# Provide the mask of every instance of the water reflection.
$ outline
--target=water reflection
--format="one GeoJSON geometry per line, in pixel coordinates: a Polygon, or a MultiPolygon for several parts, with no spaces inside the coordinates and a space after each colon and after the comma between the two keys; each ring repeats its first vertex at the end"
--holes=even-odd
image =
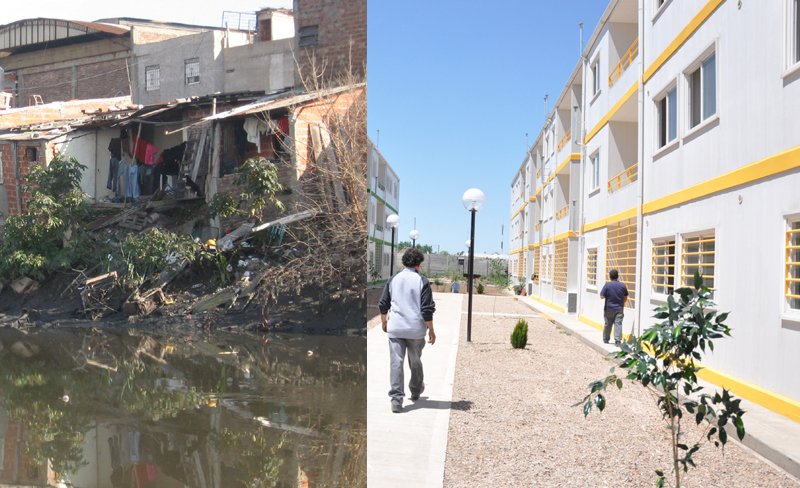
{"type": "Polygon", "coordinates": [[[118,487],[173,487],[224,488],[231,487],[366,486],[366,341],[360,337],[280,335],[185,331],[166,333],[120,329],[76,328],[51,330],[0,329],[0,469],[0,484],[35,486],[118,487]]]}

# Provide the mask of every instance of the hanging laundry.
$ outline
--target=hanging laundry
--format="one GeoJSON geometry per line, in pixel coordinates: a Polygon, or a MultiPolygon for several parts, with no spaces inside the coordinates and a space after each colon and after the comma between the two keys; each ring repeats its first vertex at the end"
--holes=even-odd
{"type": "Polygon", "coordinates": [[[255,144],[259,153],[261,152],[261,134],[267,132],[268,126],[261,120],[255,117],[248,117],[244,122],[243,128],[247,135],[247,141],[255,144]]]}

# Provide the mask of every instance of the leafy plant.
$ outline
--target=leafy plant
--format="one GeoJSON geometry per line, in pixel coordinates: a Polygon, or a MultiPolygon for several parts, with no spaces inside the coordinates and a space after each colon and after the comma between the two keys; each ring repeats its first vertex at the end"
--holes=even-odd
{"type": "Polygon", "coordinates": [[[58,153],[47,167],[37,164],[31,164],[23,191],[29,194],[26,213],[9,217],[2,231],[2,244],[0,248],[0,274],[10,279],[25,275],[41,279],[54,270],[68,268],[84,262],[89,262],[94,254],[93,247],[82,231],[82,225],[88,217],[88,208],[84,200],[85,196],[80,189],[81,174],[86,168],[74,158],[58,153]]]}
{"type": "Polygon", "coordinates": [[[525,347],[527,343],[528,323],[523,319],[519,319],[516,324],[512,332],[511,337],[511,344],[513,348],[521,349],[525,347]]]}
{"type": "Polygon", "coordinates": [[[238,214],[239,212],[239,208],[237,203],[230,194],[221,192],[214,195],[211,202],[208,203],[209,214],[212,218],[219,217],[224,218],[228,218],[238,214]]]}
{"type": "MultiPolygon", "coordinates": [[[[704,392],[704,388],[698,385],[697,373],[701,368],[695,364],[707,350],[714,351],[714,340],[730,336],[730,328],[724,323],[729,313],[717,313],[708,288],[703,285],[702,277],[697,273],[694,278],[694,288],[680,288],[668,297],[667,304],[656,309],[655,317],[661,321],[648,329],[640,336],[622,344],[621,350],[612,355],[621,362],[620,366],[628,372],[625,378],[656,388],[657,405],[669,429],[673,462],[674,488],[681,487],[681,473],[696,465],[693,456],[699,450],[702,442],[713,442],[715,446],[724,446],[729,438],[725,426],[733,425],[740,440],[746,435],[742,417],[745,413],[739,406],[740,400],[736,399],[725,389],[712,395],[704,392]],[[706,419],[708,423],[704,435],[690,445],[680,424],[685,414],[699,426],[706,419]]],[[[586,417],[594,407],[601,411],[606,407],[605,391],[608,385],[623,386],[622,378],[614,373],[613,367],[610,375],[589,385],[590,393],[575,406],[582,406],[586,417]]],[[[667,479],[663,470],[657,470],[657,486],[662,487],[667,479]]]]}
{"type": "Polygon", "coordinates": [[[478,282],[476,286],[476,290],[477,294],[483,294],[485,290],[483,283],[479,282],[478,282]]]}
{"type": "Polygon", "coordinates": [[[284,187],[279,183],[277,165],[264,158],[251,158],[243,163],[237,178],[237,182],[242,188],[239,208],[251,217],[260,217],[269,202],[277,208],[282,211],[283,205],[276,196],[284,187]]]}
{"type": "Polygon", "coordinates": [[[140,234],[129,234],[120,245],[121,261],[126,264],[122,280],[125,285],[131,288],[138,286],[158,274],[170,265],[185,259],[193,259],[196,245],[189,236],[180,235],[153,227],[140,234]]]}

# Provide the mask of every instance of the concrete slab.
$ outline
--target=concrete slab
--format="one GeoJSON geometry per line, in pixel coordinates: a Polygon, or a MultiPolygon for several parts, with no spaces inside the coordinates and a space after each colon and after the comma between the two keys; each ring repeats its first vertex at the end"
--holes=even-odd
{"type": "MultiPolygon", "coordinates": [[[[419,401],[411,403],[407,396],[402,413],[396,414],[391,412],[389,394],[389,353],[387,336],[379,326],[368,330],[368,402],[368,449],[367,453],[368,485],[387,488],[402,487],[438,488],[443,486],[444,469],[455,366],[459,339],[463,295],[456,294],[434,293],[437,310],[434,316],[434,329],[438,338],[433,346],[426,344],[422,354],[426,388],[419,401]]],[[[411,378],[406,362],[405,379],[411,378]]]]}
{"type": "MultiPolygon", "coordinates": [[[[796,478],[800,479],[800,424],[750,401],[742,398],[741,407],[748,413],[743,417],[747,434],[742,443],[756,453],[796,478]]],[[[612,344],[603,344],[601,331],[578,320],[576,316],[560,312],[534,300],[529,297],[515,297],[520,301],[558,325],[569,330],[588,345],[604,355],[619,350],[612,344]]],[[[700,385],[713,390],[719,387],[700,379],[700,385]]],[[[738,442],[734,434],[728,438],[738,442]]]]}

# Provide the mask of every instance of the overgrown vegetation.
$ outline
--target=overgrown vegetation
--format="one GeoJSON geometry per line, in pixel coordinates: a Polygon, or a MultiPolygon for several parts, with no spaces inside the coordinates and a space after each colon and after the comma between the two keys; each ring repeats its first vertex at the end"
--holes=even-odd
{"type": "Polygon", "coordinates": [[[512,347],[519,349],[525,348],[527,343],[528,333],[528,326],[527,322],[523,319],[519,319],[516,324],[513,330],[510,338],[512,347]]]}
{"type": "Polygon", "coordinates": [[[213,217],[219,217],[226,218],[239,215],[260,220],[264,211],[270,204],[279,210],[283,210],[283,203],[277,198],[277,194],[284,189],[278,180],[278,169],[274,163],[264,158],[250,158],[243,163],[236,178],[236,184],[242,191],[235,198],[228,193],[223,192],[217,193],[209,204],[209,214],[213,217]]]}
{"type": "MultiPolygon", "coordinates": [[[[710,290],[703,285],[702,277],[697,273],[694,278],[694,288],[680,288],[668,297],[667,304],[656,309],[655,317],[662,321],[647,329],[641,336],[622,344],[620,351],[612,355],[621,362],[620,366],[628,372],[625,378],[636,381],[645,387],[652,386],[656,390],[650,390],[656,398],[656,404],[670,432],[673,482],[668,484],[676,488],[681,487],[681,473],[695,466],[694,454],[700,449],[702,443],[713,441],[715,446],[724,446],[728,439],[727,426],[733,426],[740,441],[746,435],[742,417],[745,413],[739,406],[740,400],[736,399],[725,389],[712,395],[704,392],[704,388],[698,385],[697,372],[703,369],[694,362],[701,359],[706,350],[714,351],[714,340],[730,336],[730,328],[724,323],[729,313],[718,313],[712,300],[710,290]],[[694,442],[688,440],[681,424],[684,414],[698,425],[708,421],[704,434],[694,442]]],[[[610,375],[589,385],[590,393],[575,406],[582,405],[585,417],[595,407],[602,412],[606,405],[605,392],[609,384],[621,389],[623,385],[622,377],[615,374],[613,367],[610,375]]],[[[668,482],[664,470],[656,470],[657,486],[662,487],[668,482]]]]}
{"type": "Polygon", "coordinates": [[[80,188],[81,175],[86,168],[74,158],[58,153],[46,168],[37,164],[31,165],[23,190],[31,196],[27,200],[27,213],[10,216],[3,228],[0,249],[0,275],[10,280],[23,276],[42,279],[51,272],[90,262],[96,255],[93,244],[82,230],[89,214],[84,195],[80,188]]]}
{"type": "Polygon", "coordinates": [[[132,289],[159,274],[170,266],[186,259],[193,261],[197,246],[190,237],[153,227],[140,234],[129,234],[123,241],[119,249],[121,261],[124,267],[122,275],[122,281],[125,286],[132,289]]]}

